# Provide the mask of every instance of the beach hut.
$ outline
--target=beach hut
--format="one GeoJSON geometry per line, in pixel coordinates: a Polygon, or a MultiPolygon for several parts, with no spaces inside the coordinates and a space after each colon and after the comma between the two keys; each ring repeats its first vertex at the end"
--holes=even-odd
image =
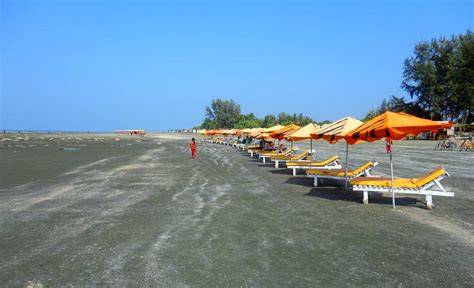
{"type": "Polygon", "coordinates": [[[349,144],[354,144],[361,141],[370,142],[376,141],[385,138],[386,142],[387,152],[390,158],[391,180],[392,204],[395,209],[395,197],[393,180],[394,178],[392,156],[392,141],[402,139],[408,135],[416,135],[420,133],[430,131],[452,127],[452,123],[448,122],[441,122],[433,121],[421,118],[408,114],[400,112],[400,113],[388,111],[368,121],[352,131],[346,134],[344,138],[349,144]]]}
{"type": "MultiPolygon", "coordinates": [[[[351,117],[344,117],[329,124],[315,133],[311,134],[311,138],[316,140],[319,139],[323,139],[327,141],[332,144],[335,144],[338,140],[342,139],[351,131],[363,124],[363,122],[351,117]]],[[[345,167],[346,175],[347,177],[348,163],[348,143],[346,140],[346,160],[345,167]]],[[[347,178],[346,180],[345,186],[347,189],[347,178]]],[[[357,141],[353,143],[350,144],[355,144],[357,141]]]]}

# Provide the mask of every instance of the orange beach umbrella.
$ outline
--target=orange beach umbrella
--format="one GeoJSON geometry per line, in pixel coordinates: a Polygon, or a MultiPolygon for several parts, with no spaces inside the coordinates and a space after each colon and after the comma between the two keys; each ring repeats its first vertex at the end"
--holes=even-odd
{"type": "MultiPolygon", "coordinates": [[[[285,135],[287,135],[301,128],[300,126],[294,124],[290,124],[272,133],[270,133],[270,136],[275,139],[281,140],[285,138],[285,135]]],[[[292,140],[291,143],[291,149],[293,145],[293,144],[292,140]]]]}
{"type": "Polygon", "coordinates": [[[272,133],[276,131],[285,127],[286,126],[279,125],[275,125],[275,126],[267,128],[264,129],[259,132],[266,133],[272,133]]]}
{"type": "Polygon", "coordinates": [[[399,113],[388,111],[372,119],[346,135],[345,140],[352,144],[358,141],[372,142],[383,138],[387,138],[391,140],[399,140],[409,135],[415,135],[424,132],[452,127],[452,122],[444,122],[434,121],[417,117],[406,113],[400,112],[399,113]]]}
{"type": "Polygon", "coordinates": [[[312,144],[311,134],[316,132],[320,129],[319,125],[312,123],[310,123],[305,126],[287,135],[285,138],[290,141],[299,141],[309,139],[311,139],[310,143],[310,147],[311,153],[313,153],[312,144]]]}
{"type": "Polygon", "coordinates": [[[310,123],[305,126],[287,135],[285,138],[290,141],[298,141],[302,140],[311,139],[311,135],[312,133],[316,133],[320,128],[321,127],[316,124],[312,123],[310,123]]]}
{"type": "Polygon", "coordinates": [[[264,139],[264,140],[268,139],[272,139],[271,135],[268,133],[260,133],[254,138],[259,139],[264,139]]]}
{"type": "Polygon", "coordinates": [[[360,141],[371,142],[385,138],[387,142],[387,151],[390,155],[391,178],[392,204],[395,209],[395,199],[393,185],[393,178],[392,145],[392,140],[399,140],[409,135],[415,135],[420,133],[439,129],[450,128],[453,124],[450,122],[439,122],[421,118],[409,114],[388,111],[370,120],[347,134],[344,138],[347,142],[352,144],[360,141]]]}
{"type": "Polygon", "coordinates": [[[290,124],[270,134],[272,138],[276,139],[281,140],[287,135],[292,133],[301,128],[300,126],[294,124],[290,124]]]}
{"type": "MultiPolygon", "coordinates": [[[[342,139],[350,132],[356,128],[363,124],[363,122],[351,117],[344,117],[329,124],[315,133],[311,134],[311,139],[323,139],[327,141],[332,144],[336,143],[338,140],[342,139]]],[[[356,144],[355,143],[350,144],[356,144]]]]}
{"type": "MultiPolygon", "coordinates": [[[[334,144],[341,139],[342,139],[351,131],[363,124],[363,122],[351,117],[344,117],[329,124],[315,133],[311,134],[311,139],[323,139],[327,141],[331,144],[334,144]]],[[[346,150],[345,171],[347,176],[348,164],[348,143],[346,140],[346,150]]],[[[345,187],[347,190],[347,180],[346,178],[345,187]]],[[[356,142],[350,144],[355,144],[357,141],[356,142]]]]}

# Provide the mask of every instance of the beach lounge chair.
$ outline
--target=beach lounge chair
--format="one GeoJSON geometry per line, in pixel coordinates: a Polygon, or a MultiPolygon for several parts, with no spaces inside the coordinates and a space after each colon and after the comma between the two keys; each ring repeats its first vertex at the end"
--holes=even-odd
{"type": "Polygon", "coordinates": [[[363,176],[372,176],[371,171],[373,167],[375,167],[379,163],[370,161],[356,169],[347,171],[347,175],[345,169],[310,169],[306,171],[307,177],[314,177],[314,182],[313,184],[316,188],[318,185],[318,178],[325,178],[339,180],[351,180],[358,177],[363,176]]]}
{"type": "MultiPolygon", "coordinates": [[[[300,160],[307,159],[308,156],[310,156],[310,152],[307,150],[302,151],[304,152],[294,155],[295,154],[283,155],[277,155],[270,157],[271,161],[275,162],[275,168],[279,168],[279,162],[299,161],[300,160]]],[[[291,152],[294,153],[294,151],[291,152]]]]}
{"type": "MultiPolygon", "coordinates": [[[[419,178],[394,178],[394,193],[399,194],[426,195],[426,205],[427,209],[432,209],[433,204],[432,200],[432,196],[444,196],[453,197],[455,193],[447,191],[440,182],[445,176],[449,176],[448,172],[441,166],[419,178]],[[439,188],[435,190],[432,188],[439,188]]],[[[353,185],[353,191],[363,191],[363,200],[364,204],[368,204],[368,193],[371,192],[379,192],[377,193],[391,192],[391,178],[367,177],[361,177],[353,179],[350,183],[353,185]]]]}
{"type": "Polygon", "coordinates": [[[305,169],[303,170],[312,169],[324,169],[328,170],[333,169],[341,169],[341,165],[339,160],[339,156],[334,156],[325,160],[317,162],[309,160],[292,161],[288,161],[286,164],[287,168],[289,168],[293,170],[293,176],[296,176],[296,170],[299,169],[305,169]]]}
{"type": "Polygon", "coordinates": [[[267,150],[258,148],[261,147],[259,146],[256,148],[251,148],[247,149],[248,153],[250,153],[250,156],[253,157],[255,153],[257,155],[258,155],[262,153],[266,153],[276,151],[278,150],[267,150]]]}
{"type": "Polygon", "coordinates": [[[266,159],[271,158],[277,156],[284,156],[288,155],[293,152],[297,150],[296,148],[290,148],[292,149],[287,149],[283,151],[278,150],[278,149],[273,151],[269,151],[262,153],[258,153],[259,159],[262,159],[263,163],[266,163],[266,159]]]}
{"type": "Polygon", "coordinates": [[[247,152],[250,153],[250,156],[253,157],[255,153],[256,154],[264,152],[270,152],[259,148],[259,147],[255,148],[251,148],[247,149],[247,152]]]}
{"type": "Polygon", "coordinates": [[[243,150],[246,149],[258,149],[259,147],[259,145],[246,145],[242,144],[241,147],[243,150]]]}

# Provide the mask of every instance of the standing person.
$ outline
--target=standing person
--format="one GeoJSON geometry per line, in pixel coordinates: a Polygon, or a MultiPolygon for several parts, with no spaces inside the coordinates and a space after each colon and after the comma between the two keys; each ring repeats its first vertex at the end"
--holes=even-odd
{"type": "Polygon", "coordinates": [[[197,145],[195,141],[195,138],[192,138],[192,141],[189,146],[190,146],[191,152],[191,159],[197,159],[196,152],[197,145]]]}

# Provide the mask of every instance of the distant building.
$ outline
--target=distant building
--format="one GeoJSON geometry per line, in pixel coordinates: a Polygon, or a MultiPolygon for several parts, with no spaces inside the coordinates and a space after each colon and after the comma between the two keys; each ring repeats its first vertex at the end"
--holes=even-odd
{"type": "Polygon", "coordinates": [[[116,129],[115,134],[121,134],[135,136],[142,136],[142,137],[146,135],[145,130],[141,129],[133,129],[131,130],[117,130],[116,129]]]}

